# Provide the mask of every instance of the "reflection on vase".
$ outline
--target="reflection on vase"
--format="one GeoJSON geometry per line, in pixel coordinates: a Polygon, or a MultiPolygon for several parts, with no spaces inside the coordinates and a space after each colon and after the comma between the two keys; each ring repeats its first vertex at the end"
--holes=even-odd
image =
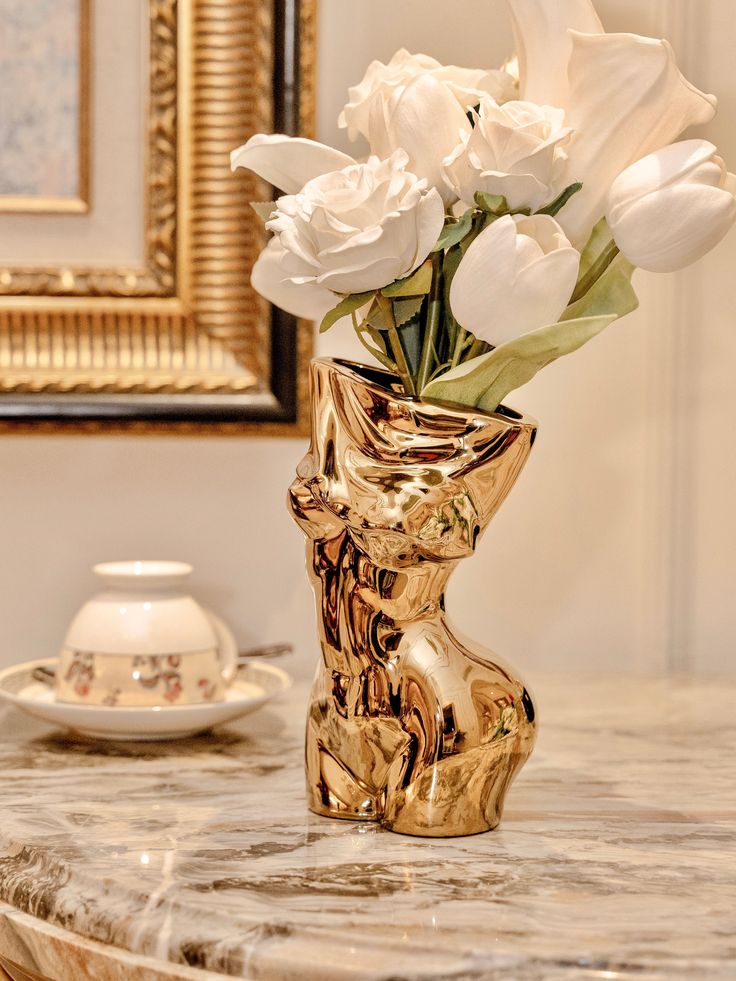
{"type": "Polygon", "coordinates": [[[506,409],[493,415],[411,400],[391,389],[390,374],[339,361],[317,360],[312,365],[312,442],[289,493],[292,513],[307,537],[309,573],[316,597],[322,657],[311,694],[306,739],[307,790],[310,809],[332,817],[378,821],[396,832],[425,836],[451,836],[484,832],[498,824],[507,788],[533,748],[536,733],[534,705],[528,690],[494,655],[461,637],[448,621],[443,603],[447,582],[459,559],[472,555],[479,537],[513,485],[530,452],[536,430],[534,422],[506,409]]]}

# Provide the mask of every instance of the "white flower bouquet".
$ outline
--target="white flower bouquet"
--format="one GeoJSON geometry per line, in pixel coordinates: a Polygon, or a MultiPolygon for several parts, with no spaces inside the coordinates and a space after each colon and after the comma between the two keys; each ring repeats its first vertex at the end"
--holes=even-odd
{"type": "Polygon", "coordinates": [[[339,122],[351,139],[366,138],[371,155],[362,163],[337,150],[306,139],[257,134],[232,154],[232,166],[248,168],[285,193],[274,201],[254,206],[273,236],[252,270],[253,287],[270,301],[294,315],[320,321],[322,331],[348,317],[370,354],[399,377],[408,396],[450,401],[493,412],[509,392],[530,380],[542,366],[575,350],[639,305],[630,280],[636,267],[655,272],[675,271],[699,259],[721,240],[736,219],[736,183],[711,143],[698,138],[672,143],[690,126],[707,123],[716,111],[716,99],[699,91],[680,74],[668,42],[629,34],[605,34],[590,0],[508,0],[517,43],[517,58],[499,70],[476,70],[442,65],[430,57],[399,50],[389,63],[372,62],[360,84],[352,88],[339,122]]]}

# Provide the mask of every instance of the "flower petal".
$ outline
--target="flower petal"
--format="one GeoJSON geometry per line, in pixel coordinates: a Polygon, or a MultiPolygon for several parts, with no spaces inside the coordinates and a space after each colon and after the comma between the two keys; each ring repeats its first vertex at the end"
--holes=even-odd
{"type": "Polygon", "coordinates": [[[458,322],[477,337],[496,346],[548,324],[556,323],[567,305],[575,285],[579,268],[579,254],[557,230],[556,222],[546,215],[523,219],[506,216],[485,229],[469,247],[453,279],[450,292],[451,309],[458,322]],[[552,251],[542,254],[545,247],[551,247],[552,251]],[[517,234],[524,236],[517,242],[517,234]]]}
{"type": "Polygon", "coordinates": [[[288,277],[280,262],[285,253],[277,238],[272,238],[255,263],[251,275],[251,285],[264,298],[292,315],[309,320],[321,321],[325,314],[336,306],[340,298],[328,290],[311,282],[296,286],[288,277]]]}
{"type": "MultiPolygon", "coordinates": [[[[535,210],[550,202],[547,200],[551,195],[547,185],[540,182],[537,178],[530,174],[514,175],[488,171],[481,174],[478,183],[478,189],[493,195],[500,195],[505,197],[510,209],[528,208],[535,210]]],[[[468,206],[472,206],[472,198],[468,197],[468,206]]]]}
{"type": "Polygon", "coordinates": [[[579,252],[570,247],[559,249],[540,258],[521,272],[518,279],[518,290],[523,299],[523,316],[514,317],[506,334],[494,328],[495,344],[499,344],[545,325],[557,323],[567,306],[574,290],[579,270],[579,252]]]}
{"type": "Polygon", "coordinates": [[[440,193],[431,188],[421,201],[416,211],[417,227],[417,246],[412,267],[404,275],[410,274],[425,260],[436,243],[442,231],[444,224],[444,206],[440,193]]]}
{"type": "Polygon", "coordinates": [[[728,190],[708,185],[678,184],[647,195],[637,202],[631,212],[615,225],[615,242],[627,259],[640,268],[657,273],[677,271],[697,261],[719,244],[736,220],[736,200],[728,190]]]}
{"type": "Polygon", "coordinates": [[[340,170],[356,162],[353,158],[333,148],[305,138],[295,138],[279,134],[256,134],[246,144],[231,152],[231,166],[233,170],[240,167],[251,170],[266,181],[287,194],[297,194],[309,180],[327,173],[340,170]]]}
{"type": "Polygon", "coordinates": [[[443,159],[452,153],[461,141],[461,133],[470,131],[470,124],[460,105],[450,92],[447,87],[430,75],[420,75],[409,84],[389,112],[389,139],[394,148],[403,148],[410,155],[407,169],[421,178],[426,178],[430,186],[437,188],[447,204],[453,202],[457,198],[445,183],[443,173],[443,159]]]}
{"type": "Polygon", "coordinates": [[[708,122],[715,114],[716,100],[693,87],[678,70],[669,42],[629,34],[587,35],[572,32],[573,52],[570,64],[570,94],[566,120],[575,131],[567,148],[569,179],[583,182],[583,187],[560,213],[557,219],[574,245],[581,247],[586,243],[593,227],[604,213],[606,196],[614,180],[625,168],[645,155],[670,143],[687,127],[708,122]]]}
{"type": "MultiPolygon", "coordinates": [[[[661,191],[670,184],[681,181],[703,164],[713,159],[717,149],[715,145],[705,140],[695,139],[672,144],[656,153],[645,156],[629,167],[617,177],[610,191],[612,205],[606,210],[614,221],[640,198],[654,191],[661,191]]],[[[724,177],[725,165],[717,158],[719,165],[715,165],[715,171],[718,178],[724,177]]],[[[717,186],[721,180],[715,181],[717,186]]]]}
{"type": "Polygon", "coordinates": [[[373,257],[356,256],[356,262],[352,265],[342,266],[334,270],[329,270],[319,275],[318,282],[342,294],[359,293],[371,290],[378,290],[390,283],[400,276],[402,269],[402,261],[399,255],[386,254],[373,257]]]}
{"type": "Polygon", "coordinates": [[[454,317],[461,325],[479,337],[487,336],[497,313],[495,307],[499,296],[508,295],[508,306],[513,306],[513,288],[516,272],[516,226],[511,216],[505,216],[495,222],[481,233],[470,246],[461,261],[452,281],[450,292],[450,306],[454,317]]]}
{"type": "Polygon", "coordinates": [[[569,29],[592,34],[603,33],[603,27],[590,0],[509,0],[510,7],[519,60],[521,99],[543,104],[566,108],[569,93],[568,68],[572,47],[569,29]]]}

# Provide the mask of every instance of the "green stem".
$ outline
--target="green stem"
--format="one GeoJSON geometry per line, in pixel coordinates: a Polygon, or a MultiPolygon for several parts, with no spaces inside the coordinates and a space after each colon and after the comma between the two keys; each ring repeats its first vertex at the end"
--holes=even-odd
{"type": "Polygon", "coordinates": [[[396,363],[397,370],[406,394],[412,396],[417,396],[416,388],[396,325],[391,301],[378,292],[377,300],[382,311],[391,342],[391,347],[396,363]]]}
{"type": "Polygon", "coordinates": [[[419,368],[417,388],[420,393],[428,382],[431,375],[434,360],[436,356],[436,343],[442,315],[442,254],[436,253],[432,256],[433,277],[429,297],[427,317],[419,368]]]}
{"type": "Polygon", "coordinates": [[[618,255],[620,251],[614,240],[612,240],[593,263],[586,273],[578,282],[568,305],[573,304],[587,294],[591,288],[595,285],[618,255]]]}
{"type": "Polygon", "coordinates": [[[455,345],[453,355],[451,362],[451,368],[455,367],[460,363],[468,332],[458,324],[457,335],[455,341],[455,345]]]}
{"type": "MultiPolygon", "coordinates": [[[[352,315],[354,327],[359,340],[367,351],[388,370],[395,374],[397,373],[397,367],[395,363],[376,347],[368,343],[364,336],[365,329],[358,324],[356,316],[354,312],[352,315]]],[[[373,334],[370,330],[366,332],[373,334]]]]}
{"type": "Polygon", "coordinates": [[[465,359],[467,361],[471,360],[484,354],[491,350],[491,346],[484,341],[476,338],[472,344],[465,359]]]}

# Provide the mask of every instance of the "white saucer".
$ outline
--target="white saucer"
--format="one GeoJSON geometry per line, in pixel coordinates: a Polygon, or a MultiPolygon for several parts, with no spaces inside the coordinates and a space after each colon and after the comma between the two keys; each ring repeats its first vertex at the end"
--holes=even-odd
{"type": "Polygon", "coordinates": [[[58,658],[25,662],[0,671],[0,696],[31,716],[94,738],[107,740],[144,741],[163,740],[187,737],[251,713],[291,686],[291,677],[277,666],[264,663],[252,663],[240,667],[236,678],[228,690],[225,701],[204,704],[158,707],[109,707],[62,703],[55,700],[53,687],[33,679],[32,672],[39,667],[56,667],[58,658]]]}

